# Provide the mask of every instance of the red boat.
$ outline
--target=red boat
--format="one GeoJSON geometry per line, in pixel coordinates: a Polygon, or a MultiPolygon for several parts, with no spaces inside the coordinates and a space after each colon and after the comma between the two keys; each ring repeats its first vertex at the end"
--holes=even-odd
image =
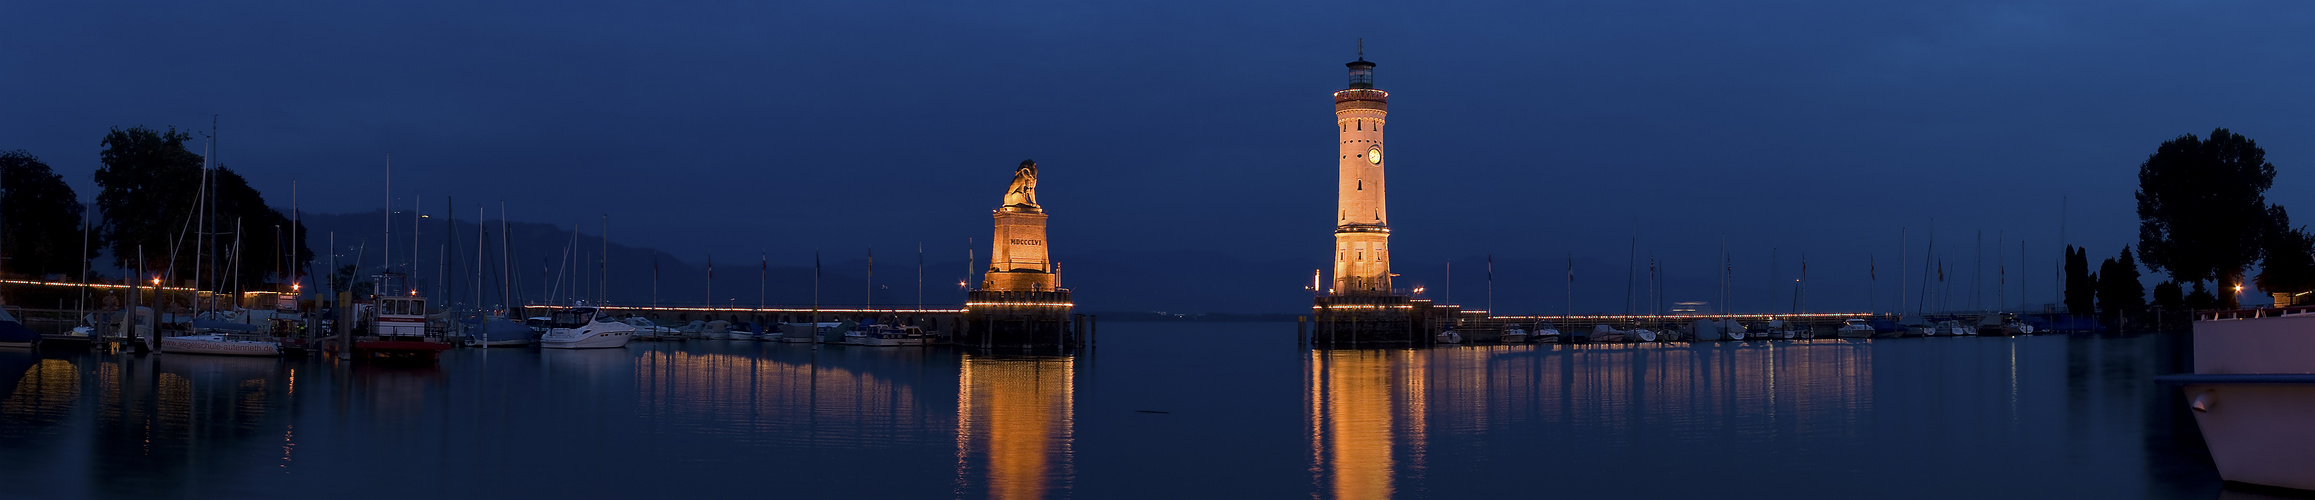
{"type": "Polygon", "coordinates": [[[354,304],[351,313],[356,320],[351,322],[355,335],[352,349],[357,357],[369,359],[432,363],[443,352],[453,347],[442,330],[429,327],[426,311],[426,299],[414,295],[407,297],[380,296],[374,300],[354,304]]]}

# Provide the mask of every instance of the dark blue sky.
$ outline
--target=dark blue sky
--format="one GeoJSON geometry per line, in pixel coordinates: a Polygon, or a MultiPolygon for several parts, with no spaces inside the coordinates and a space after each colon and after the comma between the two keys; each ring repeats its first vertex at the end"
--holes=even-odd
{"type": "Polygon", "coordinates": [[[1502,309],[1560,308],[1566,256],[1613,265],[1616,275],[1579,279],[1579,295],[1624,297],[1622,264],[1632,242],[1702,289],[1675,289],[1674,298],[1707,298],[1723,234],[1739,281],[1767,290],[1773,249],[1788,280],[1808,254],[1812,308],[1864,308],[1867,259],[1879,262],[1883,308],[1894,287],[1900,228],[1910,228],[1915,280],[1933,218],[1948,265],[1967,265],[1976,231],[1984,231],[1988,303],[1998,234],[2015,277],[2017,240],[2028,241],[2027,294],[2046,298],[2065,198],[2070,240],[2109,255],[2135,240],[2135,166],[2163,140],[2224,125],[2261,142],[2280,172],[2270,201],[2314,211],[2315,107],[2315,4],[2300,2],[1600,2],[1412,3],[1179,2],[573,3],[54,2],[0,5],[0,147],[39,154],[91,198],[100,137],[112,126],[203,128],[222,115],[220,157],[284,206],[295,178],[308,212],[367,212],[383,204],[383,155],[392,151],[397,209],[422,194],[430,213],[454,195],[469,218],[473,203],[506,200],[516,219],[592,225],[609,213],[614,239],[689,256],[771,254],[775,261],[804,264],[813,250],[914,249],[961,257],[968,237],[982,243],[1013,164],[1037,159],[1058,260],[1248,267],[1241,280],[1212,286],[1296,300],[1310,269],[1325,265],[1333,205],[1331,100],[1360,36],[1393,98],[1391,204],[1401,285],[1438,285],[1451,258],[1460,284],[1477,285],[1483,254],[1516,265],[1497,276],[1502,309]]]}

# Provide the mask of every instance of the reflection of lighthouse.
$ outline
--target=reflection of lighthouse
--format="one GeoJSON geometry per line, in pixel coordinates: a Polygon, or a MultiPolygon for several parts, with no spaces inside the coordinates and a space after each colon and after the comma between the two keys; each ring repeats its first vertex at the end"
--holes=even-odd
{"type": "Polygon", "coordinates": [[[963,359],[959,383],[957,424],[958,496],[981,494],[996,499],[1028,499],[1055,496],[1049,490],[1068,490],[1073,482],[1073,396],[1074,364],[1073,358],[998,358],[966,354],[963,359]]]}
{"type": "Polygon", "coordinates": [[[1334,498],[1388,498],[1393,496],[1395,478],[1402,465],[1398,456],[1400,438],[1404,438],[1413,469],[1421,467],[1422,450],[1427,443],[1428,362],[1414,351],[1344,350],[1311,351],[1305,381],[1312,452],[1316,482],[1334,498]]]}

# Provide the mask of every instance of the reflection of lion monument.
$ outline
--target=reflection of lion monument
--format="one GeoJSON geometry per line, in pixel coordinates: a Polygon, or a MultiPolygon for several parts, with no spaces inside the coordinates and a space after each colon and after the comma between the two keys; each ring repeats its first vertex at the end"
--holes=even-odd
{"type": "Polygon", "coordinates": [[[1004,198],[1003,206],[1011,207],[1016,206],[1034,209],[1039,207],[1036,200],[1037,168],[1033,160],[1024,160],[1016,170],[1014,177],[1004,198]]]}

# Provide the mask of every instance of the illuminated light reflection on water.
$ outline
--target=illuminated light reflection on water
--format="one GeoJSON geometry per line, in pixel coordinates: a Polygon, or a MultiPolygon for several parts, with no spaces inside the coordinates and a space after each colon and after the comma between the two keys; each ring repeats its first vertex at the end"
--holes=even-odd
{"type": "Polygon", "coordinates": [[[493,497],[634,498],[721,496],[1043,498],[1339,498],[1602,497],[2213,498],[2223,493],[2174,394],[2148,379],[2177,370],[2173,336],[1774,341],[1566,346],[1474,346],[1428,350],[1297,351],[1287,324],[1113,323],[1093,357],[980,354],[942,348],[862,348],[714,341],[636,344],[620,351],[459,350],[433,368],[350,365],[328,360],[68,354],[0,353],[0,498],[332,498],[493,497]]]}

